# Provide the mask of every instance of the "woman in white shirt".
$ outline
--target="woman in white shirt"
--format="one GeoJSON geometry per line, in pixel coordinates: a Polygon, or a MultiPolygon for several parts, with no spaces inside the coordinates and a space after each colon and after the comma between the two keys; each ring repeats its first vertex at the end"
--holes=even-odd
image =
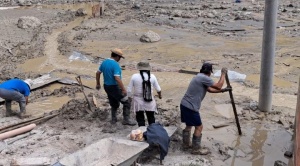
{"type": "Polygon", "coordinates": [[[145,111],[148,121],[149,126],[150,124],[155,123],[155,119],[154,114],[157,110],[156,103],[153,96],[153,88],[155,88],[157,92],[160,99],[162,98],[161,93],[161,89],[154,74],[151,74],[150,71],[151,68],[149,62],[139,62],[137,65],[137,69],[141,72],[134,74],[132,76],[129,84],[127,90],[128,95],[132,102],[132,106],[133,110],[136,114],[136,119],[138,123],[138,126],[145,126],[145,120],[144,113],[145,111]]]}

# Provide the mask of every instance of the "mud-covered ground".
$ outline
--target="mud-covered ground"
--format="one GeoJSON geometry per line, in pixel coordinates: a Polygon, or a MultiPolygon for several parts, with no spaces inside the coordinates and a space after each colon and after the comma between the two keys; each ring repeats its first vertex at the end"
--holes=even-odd
{"type": "MultiPolygon", "coordinates": [[[[292,160],[284,157],[283,153],[287,150],[292,134],[300,69],[299,40],[300,1],[279,1],[274,81],[273,109],[271,113],[262,113],[257,108],[262,40],[264,0],[246,0],[236,4],[229,0],[221,1],[175,1],[171,0],[133,1],[109,1],[105,3],[105,12],[102,17],[91,18],[91,7],[96,2],[86,2],[71,4],[61,1],[45,1],[44,3],[36,1],[0,2],[1,6],[23,5],[19,8],[0,11],[0,59],[0,81],[15,77],[33,79],[47,73],[57,77],[68,77],[72,79],[77,75],[81,75],[84,85],[95,88],[95,72],[103,59],[109,57],[110,49],[118,47],[124,50],[126,58],[120,62],[123,67],[123,79],[126,86],[132,74],[136,72],[135,65],[139,60],[148,60],[162,88],[163,100],[157,99],[159,111],[155,119],[166,126],[177,126],[178,130],[171,139],[169,154],[164,161],[164,165],[273,165],[276,160],[280,160],[291,166],[292,160]],[[180,122],[179,103],[193,75],[178,73],[180,69],[197,71],[204,61],[213,62],[215,71],[225,66],[229,69],[247,75],[246,80],[232,83],[233,91],[243,133],[242,137],[238,135],[234,122],[225,128],[215,129],[211,125],[223,122],[233,122],[234,118],[228,94],[208,94],[202,104],[201,114],[204,125],[202,145],[209,148],[212,153],[204,156],[196,156],[181,150],[181,132],[184,126],[180,122]],[[22,29],[17,27],[18,19],[22,16],[33,16],[39,19],[42,24],[35,28],[22,29]],[[140,41],[140,37],[149,30],[154,31],[160,36],[161,40],[154,43],[145,43],[140,41]],[[86,56],[89,61],[68,61],[74,50],[86,56]],[[82,7],[88,15],[80,16],[76,10],[82,7]]],[[[104,91],[84,88],[90,99],[93,95],[97,98],[98,106],[97,112],[91,115],[86,112],[87,106],[79,86],[55,84],[32,92],[27,110],[33,116],[52,113],[60,113],[57,117],[39,125],[34,129],[35,134],[11,144],[0,153],[0,163],[9,163],[13,158],[48,157],[52,163],[67,155],[106,137],[126,137],[134,127],[124,126],[120,123],[122,119],[122,111],[117,112],[119,121],[115,127],[109,124],[110,114],[109,105],[104,91]]],[[[147,155],[140,157],[141,165],[158,165],[159,161],[147,155]]],[[[0,125],[4,126],[20,121],[15,117],[5,118],[1,116],[0,125]]],[[[144,153],[154,153],[150,149],[144,153]]],[[[4,113],[3,105],[0,112],[4,113]]]]}

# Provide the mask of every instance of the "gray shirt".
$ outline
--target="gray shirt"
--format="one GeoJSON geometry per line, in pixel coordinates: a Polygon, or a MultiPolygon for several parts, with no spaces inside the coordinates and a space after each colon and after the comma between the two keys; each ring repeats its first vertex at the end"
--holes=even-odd
{"type": "Polygon", "coordinates": [[[207,90],[207,88],[213,85],[214,83],[212,79],[206,75],[201,73],[198,73],[191,81],[187,90],[184,96],[181,101],[181,105],[182,105],[194,111],[198,111],[200,110],[201,102],[204,98],[206,94],[207,90]]]}

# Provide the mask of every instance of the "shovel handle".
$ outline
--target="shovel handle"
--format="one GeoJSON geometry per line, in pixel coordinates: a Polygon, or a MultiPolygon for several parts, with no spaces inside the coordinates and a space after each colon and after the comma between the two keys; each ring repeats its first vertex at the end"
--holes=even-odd
{"type": "MultiPolygon", "coordinates": [[[[231,102],[233,109],[234,114],[237,126],[239,135],[243,135],[242,134],[239,121],[237,113],[235,104],[233,96],[232,90],[230,90],[229,93],[231,101],[231,102]]],[[[225,78],[227,86],[227,87],[231,88],[231,86],[229,80],[228,74],[226,72],[225,78]]]]}
{"type": "Polygon", "coordinates": [[[83,90],[83,85],[81,79],[81,78],[82,77],[78,76],[74,78],[76,79],[76,80],[83,90]]]}

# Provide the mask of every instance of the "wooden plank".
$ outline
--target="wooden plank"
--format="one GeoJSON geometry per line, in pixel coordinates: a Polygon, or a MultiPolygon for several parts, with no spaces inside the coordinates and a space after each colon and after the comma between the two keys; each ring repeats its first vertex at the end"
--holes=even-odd
{"type": "Polygon", "coordinates": [[[297,100],[296,110],[295,123],[295,131],[294,148],[294,165],[296,166],[300,166],[300,76],[299,79],[298,91],[297,100]]]}

